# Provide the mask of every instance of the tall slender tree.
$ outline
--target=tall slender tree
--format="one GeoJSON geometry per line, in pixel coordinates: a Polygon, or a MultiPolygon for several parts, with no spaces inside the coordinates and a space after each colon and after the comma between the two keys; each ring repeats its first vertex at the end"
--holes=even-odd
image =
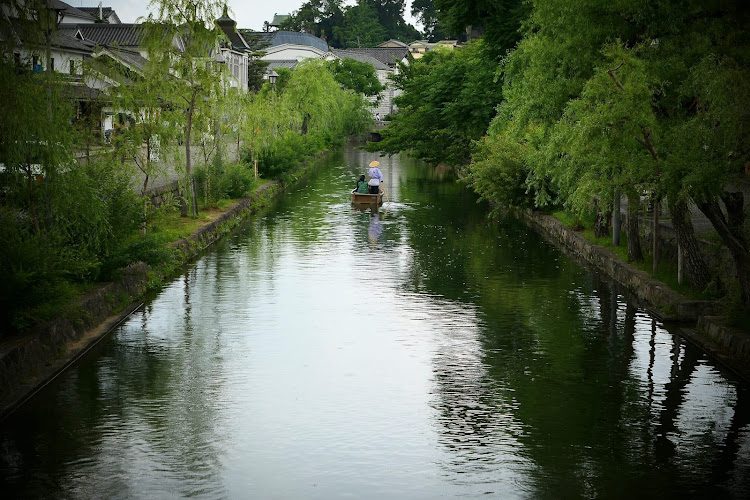
{"type": "MultiPolygon", "coordinates": [[[[220,92],[220,74],[214,60],[219,46],[219,31],[215,24],[224,4],[218,0],[153,0],[150,5],[155,8],[156,14],[150,14],[147,25],[149,30],[149,58],[161,65],[163,77],[170,82],[170,105],[176,110],[180,110],[185,151],[185,177],[186,187],[190,195],[188,199],[192,216],[197,215],[197,199],[192,174],[192,158],[191,149],[193,138],[192,134],[195,121],[203,118],[206,103],[220,92]]],[[[188,205],[183,205],[183,215],[187,217],[188,205]]]]}

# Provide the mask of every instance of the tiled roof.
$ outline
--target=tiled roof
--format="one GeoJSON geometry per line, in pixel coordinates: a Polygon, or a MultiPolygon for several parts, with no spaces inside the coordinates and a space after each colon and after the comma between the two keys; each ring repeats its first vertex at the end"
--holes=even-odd
{"type": "Polygon", "coordinates": [[[112,58],[121,60],[126,65],[138,71],[142,71],[147,61],[140,53],[123,49],[108,48],[105,53],[112,58]]]}
{"type": "Polygon", "coordinates": [[[395,67],[396,63],[402,61],[409,53],[409,49],[406,47],[391,48],[378,47],[376,48],[363,48],[347,49],[347,52],[355,53],[369,56],[390,67],[395,67]]]}
{"type": "Polygon", "coordinates": [[[93,42],[99,45],[106,46],[116,44],[122,47],[134,47],[138,46],[142,43],[145,33],[139,24],[115,24],[97,23],[95,24],[80,24],[76,26],[83,36],[85,40],[93,42]]]}
{"type": "Polygon", "coordinates": [[[236,28],[236,22],[232,19],[228,17],[226,4],[225,7],[223,16],[216,21],[216,22],[227,38],[232,49],[238,51],[244,51],[250,49],[249,45],[245,40],[240,32],[236,28]]]}
{"type": "Polygon", "coordinates": [[[273,69],[282,68],[293,69],[298,63],[298,61],[293,59],[294,60],[267,60],[268,66],[266,67],[270,70],[273,69]]]}
{"type": "Polygon", "coordinates": [[[64,91],[68,97],[80,100],[88,100],[97,99],[102,94],[100,90],[90,87],[80,82],[73,82],[72,84],[64,87],[64,91]]]}
{"type": "MultiPolygon", "coordinates": [[[[53,32],[50,42],[53,47],[84,52],[91,52],[92,46],[80,40],[75,37],[76,30],[61,29],[53,32]]],[[[44,45],[44,39],[39,36],[38,30],[27,22],[15,20],[12,26],[13,31],[12,33],[17,37],[19,42],[32,46],[44,45]]]]}
{"type": "Polygon", "coordinates": [[[263,32],[256,32],[248,30],[240,30],[245,38],[252,37],[257,37],[262,42],[268,43],[270,47],[286,44],[291,44],[305,46],[312,46],[324,52],[328,52],[328,44],[322,39],[310,34],[287,31],[263,32]]]}
{"type": "Polygon", "coordinates": [[[75,16],[83,19],[92,20],[92,21],[97,18],[89,14],[84,11],[74,7],[71,5],[66,3],[59,0],[49,0],[49,5],[56,9],[60,9],[64,11],[64,15],[75,16]]]}
{"type": "Polygon", "coordinates": [[[346,50],[332,49],[330,53],[341,59],[348,58],[363,62],[372,64],[376,70],[387,70],[388,66],[379,60],[365,53],[358,52],[357,50],[346,50]]]}
{"type": "Polygon", "coordinates": [[[390,39],[387,41],[382,43],[377,47],[393,47],[391,46],[396,45],[399,47],[407,47],[409,46],[405,43],[395,39],[390,39]]]}
{"type": "Polygon", "coordinates": [[[89,53],[92,51],[92,47],[67,33],[58,30],[51,38],[51,45],[58,48],[61,48],[89,53]]]}
{"type": "Polygon", "coordinates": [[[243,37],[251,47],[263,46],[264,47],[270,46],[272,40],[275,33],[273,32],[259,32],[246,29],[241,29],[237,30],[242,34],[243,37]]]}

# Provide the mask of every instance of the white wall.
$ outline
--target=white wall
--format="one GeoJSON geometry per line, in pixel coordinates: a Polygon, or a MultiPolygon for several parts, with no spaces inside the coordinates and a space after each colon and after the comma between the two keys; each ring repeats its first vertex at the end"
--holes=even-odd
{"type": "Polygon", "coordinates": [[[238,88],[244,91],[248,90],[247,72],[248,68],[248,59],[246,54],[233,51],[233,50],[224,48],[222,51],[222,55],[225,60],[227,76],[226,77],[229,83],[232,88],[238,88]]]}
{"type": "MultiPolygon", "coordinates": [[[[74,75],[79,76],[82,74],[82,66],[85,55],[53,48],[50,52],[53,64],[54,71],[63,74],[70,75],[70,62],[74,60],[74,75]]],[[[21,55],[21,59],[31,65],[35,55],[42,72],[46,71],[47,59],[45,50],[30,51],[25,48],[22,48],[18,51],[21,55]]]]}

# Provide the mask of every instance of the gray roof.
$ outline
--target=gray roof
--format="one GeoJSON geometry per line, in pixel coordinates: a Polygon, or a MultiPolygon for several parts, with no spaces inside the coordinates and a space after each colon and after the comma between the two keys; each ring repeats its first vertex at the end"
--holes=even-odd
{"type": "MultiPolygon", "coordinates": [[[[137,47],[142,43],[145,33],[140,24],[117,24],[97,23],[95,24],[80,24],[75,26],[81,34],[85,41],[89,41],[102,46],[106,46],[116,44],[122,47],[137,47]]],[[[72,28],[68,25],[61,25],[61,27],[72,28]]]]}
{"type": "Polygon", "coordinates": [[[378,47],[387,47],[390,45],[396,45],[399,47],[407,47],[409,46],[405,43],[395,39],[390,39],[378,45],[378,47]]]}
{"type": "Polygon", "coordinates": [[[378,60],[389,67],[395,67],[397,62],[399,62],[410,55],[408,47],[400,47],[396,48],[384,47],[377,47],[375,48],[366,48],[348,49],[350,51],[368,55],[378,60]]]}
{"type": "Polygon", "coordinates": [[[78,51],[88,53],[92,52],[92,47],[90,45],[83,42],[68,33],[66,33],[59,30],[54,33],[51,39],[51,45],[55,47],[78,51]]]}
{"type": "Polygon", "coordinates": [[[294,69],[294,68],[298,63],[298,61],[293,59],[294,60],[265,60],[268,64],[268,70],[280,68],[294,69]]]}
{"type": "Polygon", "coordinates": [[[358,61],[372,64],[376,70],[387,70],[389,67],[384,63],[368,54],[360,52],[356,49],[352,50],[346,50],[332,49],[330,52],[337,57],[341,59],[348,58],[358,61]]]}
{"type": "Polygon", "coordinates": [[[116,48],[108,48],[105,53],[111,57],[120,60],[128,66],[139,71],[142,71],[147,61],[140,53],[128,50],[116,48]]]}
{"type": "Polygon", "coordinates": [[[90,20],[96,20],[97,18],[91,15],[84,11],[74,7],[73,6],[59,0],[48,0],[49,5],[56,9],[63,10],[64,15],[68,15],[90,20]]]}
{"type": "Polygon", "coordinates": [[[240,30],[243,35],[247,35],[246,38],[251,37],[257,37],[261,43],[268,43],[270,47],[286,44],[292,44],[304,46],[312,46],[324,52],[328,52],[328,45],[326,41],[311,34],[287,31],[263,32],[256,32],[248,30],[240,30]]]}
{"type": "MultiPolygon", "coordinates": [[[[82,41],[75,37],[76,30],[61,29],[53,32],[50,42],[53,47],[69,50],[73,50],[86,53],[91,53],[92,45],[82,41]]],[[[27,21],[14,19],[12,26],[12,33],[17,39],[21,43],[31,46],[39,46],[44,44],[44,40],[40,35],[37,29],[27,21]]]]}

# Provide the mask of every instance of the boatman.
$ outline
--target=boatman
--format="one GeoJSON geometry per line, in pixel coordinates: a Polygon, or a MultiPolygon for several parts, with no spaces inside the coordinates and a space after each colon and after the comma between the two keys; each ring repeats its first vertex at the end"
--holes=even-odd
{"type": "Polygon", "coordinates": [[[378,167],[380,163],[377,161],[372,161],[369,165],[369,175],[370,179],[368,183],[369,187],[369,194],[380,194],[380,184],[384,182],[384,177],[382,173],[378,167]]]}

